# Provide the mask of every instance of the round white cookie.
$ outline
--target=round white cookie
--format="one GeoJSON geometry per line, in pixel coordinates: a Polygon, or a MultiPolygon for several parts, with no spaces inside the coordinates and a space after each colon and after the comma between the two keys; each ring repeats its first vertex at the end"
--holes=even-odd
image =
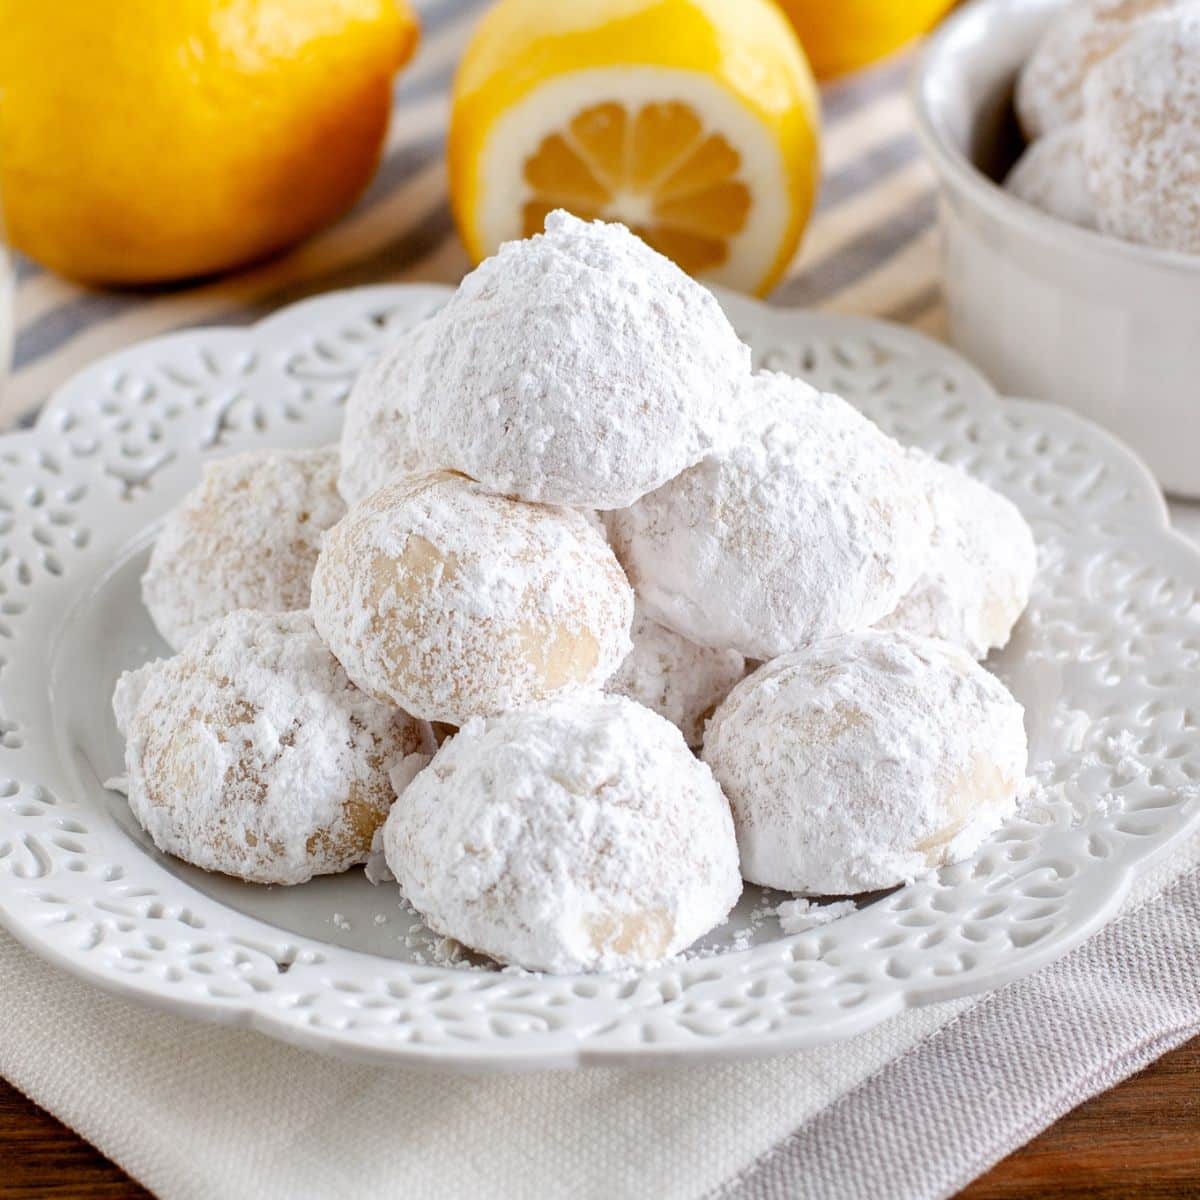
{"type": "Polygon", "coordinates": [[[431,445],[439,446],[440,464],[484,483],[492,491],[534,501],[606,509],[624,507],[698,460],[719,439],[735,390],[750,368],[749,349],[741,343],[712,294],[620,225],[581,221],[561,211],[548,215],[545,234],[507,244],[465,278],[456,293],[432,319],[420,389],[420,420],[431,445]]]}
{"type": "Polygon", "coordinates": [[[241,609],[208,626],[179,654],[121,675],[112,700],[118,726],[124,738],[129,808],[159,849],[202,868],[257,883],[298,884],[316,875],[336,873],[367,860],[373,836],[395,798],[387,772],[407,755],[433,751],[429,727],[357,690],[319,639],[307,612],[271,614],[241,609]]]}
{"type": "Polygon", "coordinates": [[[1004,188],[1018,198],[1049,215],[1083,228],[1097,229],[1095,206],[1088,188],[1084,154],[1083,121],[1076,121],[1056,128],[1027,147],[1004,181],[1004,188]]]}
{"type": "Polygon", "coordinates": [[[933,519],[920,481],[900,446],[838,397],[820,393],[791,376],[762,371],[748,382],[738,439],[611,519],[614,543],[648,615],[697,644],[736,651],[750,658],[769,659],[823,635],[870,626],[893,609],[918,579],[933,519]]]}
{"type": "Polygon", "coordinates": [[[636,608],[631,634],[633,648],[606,685],[607,691],[629,697],[657,713],[679,728],[689,746],[697,750],[702,743],[705,721],[728,693],[747,673],[744,656],[732,650],[716,650],[699,646],[648,617],[639,604],[636,608]]]}
{"type": "Polygon", "coordinates": [[[1028,603],[1037,564],[1037,551],[1030,528],[1013,502],[955,467],[940,462],[917,449],[909,453],[924,478],[935,523],[924,570],[914,587],[878,626],[952,641],[979,659],[1007,644],[1013,627],[1028,603]]]}
{"type": "Polygon", "coordinates": [[[999,681],[958,648],[944,642],[897,632],[868,631],[823,640],[765,665],[737,687],[715,713],[706,733],[704,755],[732,805],[745,879],[785,891],[818,895],[851,894],[891,887],[968,856],[1012,813],[1025,775],[1027,751],[1022,708],[999,681]]]}
{"type": "Polygon", "coordinates": [[[167,517],[155,543],[142,583],[142,598],[158,630],[171,647],[176,650],[211,623],[239,607],[280,612],[307,608],[310,584],[323,533],[341,518],[346,508],[336,489],[338,462],[336,446],[316,450],[244,452],[205,463],[200,484],[167,517]]]}
{"type": "Polygon", "coordinates": [[[1021,127],[1030,142],[1078,118],[1084,113],[1083,90],[1085,81],[1094,67],[1119,47],[1139,23],[1156,15],[1184,7],[1195,0],[1073,0],[1051,22],[1018,76],[1014,102],[1021,127]]]}
{"type": "Polygon", "coordinates": [[[361,370],[347,399],[340,449],[340,469],[336,487],[347,505],[357,504],[392,479],[414,477],[439,467],[438,454],[433,451],[421,424],[418,381],[423,378],[423,349],[432,325],[428,318],[399,334],[379,355],[361,370]]]}
{"type": "Polygon", "coordinates": [[[1089,188],[1094,199],[1100,230],[1116,237],[1154,247],[1200,255],[1200,8],[1199,4],[1188,11],[1141,24],[1125,43],[1092,71],[1085,86],[1085,154],[1089,188]]]}
{"type": "Polygon", "coordinates": [[[312,613],[318,630],[357,686],[422,718],[460,725],[472,716],[493,714],[576,687],[601,687],[629,652],[634,600],[631,588],[606,541],[580,512],[492,496],[479,483],[441,472],[415,481],[392,481],[360,504],[327,534],[312,583],[312,613]]]}
{"type": "Polygon", "coordinates": [[[492,718],[472,720],[442,746],[430,765],[403,792],[384,828],[383,841],[387,862],[403,892],[431,928],[499,961],[556,973],[617,969],[650,963],[679,952],[724,919],[742,892],[729,806],[707,767],[694,757],[673,725],[629,699],[611,695],[579,693],[492,718]]]}

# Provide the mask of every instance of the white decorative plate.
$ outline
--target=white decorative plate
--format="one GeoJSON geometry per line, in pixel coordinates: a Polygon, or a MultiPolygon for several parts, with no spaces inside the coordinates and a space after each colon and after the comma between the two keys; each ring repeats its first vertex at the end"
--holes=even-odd
{"type": "Polygon", "coordinates": [[[0,439],[0,915],[10,930],[35,951],[102,986],[190,1014],[249,1025],[292,1042],[376,1061],[475,1069],[689,1061],[775,1052],[846,1037],[908,1006],[996,987],[1060,955],[1111,915],[1135,872],[1200,819],[1200,627],[1196,622],[1200,557],[1166,527],[1165,505],[1145,470],[1113,439],[1056,407],[997,399],[982,379],[948,351],[914,334],[875,322],[798,313],[725,297],[733,321],[765,364],[799,373],[850,398],[895,435],[963,464],[1019,503],[1038,535],[1041,569],[1031,610],[994,666],[1024,703],[1040,796],[968,862],[884,897],[823,928],[783,937],[774,917],[752,922],[755,889],[706,952],[635,974],[566,978],[434,965],[429,936],[400,908],[394,887],[371,888],[360,871],[293,889],[256,887],[205,874],[160,856],[133,823],[121,797],[100,784],[122,767],[108,700],[118,671],[164,651],[138,601],[137,583],[156,522],[196,480],[200,454],[253,446],[322,444],[337,436],[342,401],[356,369],[387,334],[438,305],[445,288],[383,287],[321,297],[286,310],[253,328],[196,330],[155,340],[99,361],[58,392],[34,430],[0,439]]]}

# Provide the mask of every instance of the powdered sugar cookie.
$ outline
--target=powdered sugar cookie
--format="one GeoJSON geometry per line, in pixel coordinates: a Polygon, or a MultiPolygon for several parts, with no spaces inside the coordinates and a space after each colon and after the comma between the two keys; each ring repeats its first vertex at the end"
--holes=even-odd
{"type": "Polygon", "coordinates": [[[1025,771],[1027,752],[1022,709],[1002,685],[959,648],[940,641],[897,632],[868,631],[826,639],[767,664],[734,689],[709,723],[703,754],[731,802],[745,879],[783,890],[811,894],[849,894],[891,887],[968,856],[1013,811],[1025,771]]]}
{"type": "Polygon", "coordinates": [[[634,596],[608,544],[579,512],[497,497],[462,476],[442,473],[413,481],[394,481],[373,494],[327,534],[312,584],[312,611],[316,626],[353,681],[369,693],[424,718],[459,725],[472,716],[492,714],[578,686],[601,687],[629,651],[634,596]]]}
{"type": "Polygon", "coordinates": [[[902,448],[838,397],[821,394],[791,376],[763,371],[752,378],[737,439],[612,519],[614,543],[648,615],[699,645],[736,650],[747,657],[769,659],[821,636],[872,625],[893,609],[917,580],[933,523],[922,487],[902,448]]]}
{"type": "Polygon", "coordinates": [[[142,584],[143,600],[160,634],[176,650],[218,618],[241,607],[280,612],[307,608],[310,582],[323,532],[339,520],[346,509],[336,489],[338,458],[335,446],[316,450],[245,452],[206,463],[200,483],[167,518],[155,543],[142,584]]]}
{"type": "Polygon", "coordinates": [[[403,793],[383,829],[386,860],[405,895],[433,930],[503,962],[558,973],[613,969],[648,963],[679,952],[724,919],[742,892],[729,805],[706,767],[691,754],[675,726],[629,699],[613,695],[580,693],[489,719],[474,719],[440,749],[432,762],[403,793]]]}
{"type": "Polygon", "coordinates": [[[646,616],[640,605],[636,609],[631,633],[633,648],[606,686],[606,691],[630,697],[664,717],[681,730],[688,745],[696,750],[702,742],[705,721],[733,686],[746,675],[745,659],[735,651],[711,649],[699,646],[646,616]]]}
{"type": "Polygon", "coordinates": [[[1143,24],[1122,46],[1092,71],[1085,86],[1085,154],[1089,184],[1102,232],[1157,248],[1200,254],[1200,5],[1190,10],[1143,24]]]}
{"type": "Polygon", "coordinates": [[[272,614],[242,610],[230,614],[206,628],[178,655],[121,675],[112,701],[119,729],[126,738],[125,758],[130,810],[160,849],[204,869],[259,883],[294,884],[366,861],[374,832],[382,823],[394,797],[387,770],[406,755],[433,750],[428,726],[373,700],[354,687],[318,637],[307,612],[272,614]]]}
{"type": "Polygon", "coordinates": [[[1084,228],[1095,229],[1097,225],[1095,209],[1088,187],[1084,156],[1083,122],[1077,121],[1057,128],[1034,142],[1027,148],[1004,181],[1005,189],[1029,204],[1052,216],[1084,228]]]}
{"type": "Polygon", "coordinates": [[[1018,509],[1008,499],[957,469],[916,450],[909,452],[923,477],[935,521],[925,569],[912,590],[878,627],[903,630],[954,642],[978,659],[1007,644],[1011,629],[1027,605],[1037,564],[1037,553],[1032,533],[1018,509]]]}
{"type": "Polygon", "coordinates": [[[429,318],[403,332],[360,372],[347,400],[340,450],[340,470],[336,486],[347,504],[354,505],[394,478],[411,478],[442,466],[421,424],[420,381],[424,378],[423,349],[431,328],[429,318]]]}
{"type": "Polygon", "coordinates": [[[580,221],[562,211],[546,217],[546,234],[507,244],[467,276],[443,309],[433,317],[421,393],[422,419],[446,466],[482,482],[493,491],[535,501],[607,509],[624,507],[698,460],[718,439],[731,397],[749,368],[749,351],[737,337],[712,294],[620,225],[580,221]]]}
{"type": "Polygon", "coordinates": [[[1184,7],[1195,0],[1075,0],[1052,21],[1018,76],[1014,102],[1022,129],[1031,141],[1079,118],[1083,112],[1083,85],[1091,70],[1122,44],[1135,26],[1149,17],[1184,7]]]}

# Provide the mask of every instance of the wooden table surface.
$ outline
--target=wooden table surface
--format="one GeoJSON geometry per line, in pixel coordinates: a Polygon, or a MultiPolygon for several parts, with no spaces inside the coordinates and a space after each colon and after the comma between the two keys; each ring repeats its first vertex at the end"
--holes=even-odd
{"type": "MultiPolygon", "coordinates": [[[[958,1200],[1084,1200],[1128,1200],[1193,1200],[1200,1195],[1200,1040],[1195,1039],[1113,1090],[1087,1102],[966,1189],[958,1200]]],[[[148,1200],[149,1194],[86,1143],[0,1079],[0,1200],[148,1200]]]]}

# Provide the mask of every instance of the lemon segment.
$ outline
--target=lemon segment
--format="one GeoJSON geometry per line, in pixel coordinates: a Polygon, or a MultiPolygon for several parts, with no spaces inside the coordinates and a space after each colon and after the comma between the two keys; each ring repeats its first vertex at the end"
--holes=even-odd
{"type": "Polygon", "coordinates": [[[501,0],[484,18],[456,77],[450,139],[451,201],[463,240],[477,262],[505,241],[540,232],[546,212],[562,206],[582,217],[619,220],[692,273],[742,290],[766,292],[790,262],[811,208],[817,175],[817,99],[810,72],[786,22],[768,0],[749,0],[734,7],[709,0],[588,0],[551,12],[533,0],[501,0]]]}

